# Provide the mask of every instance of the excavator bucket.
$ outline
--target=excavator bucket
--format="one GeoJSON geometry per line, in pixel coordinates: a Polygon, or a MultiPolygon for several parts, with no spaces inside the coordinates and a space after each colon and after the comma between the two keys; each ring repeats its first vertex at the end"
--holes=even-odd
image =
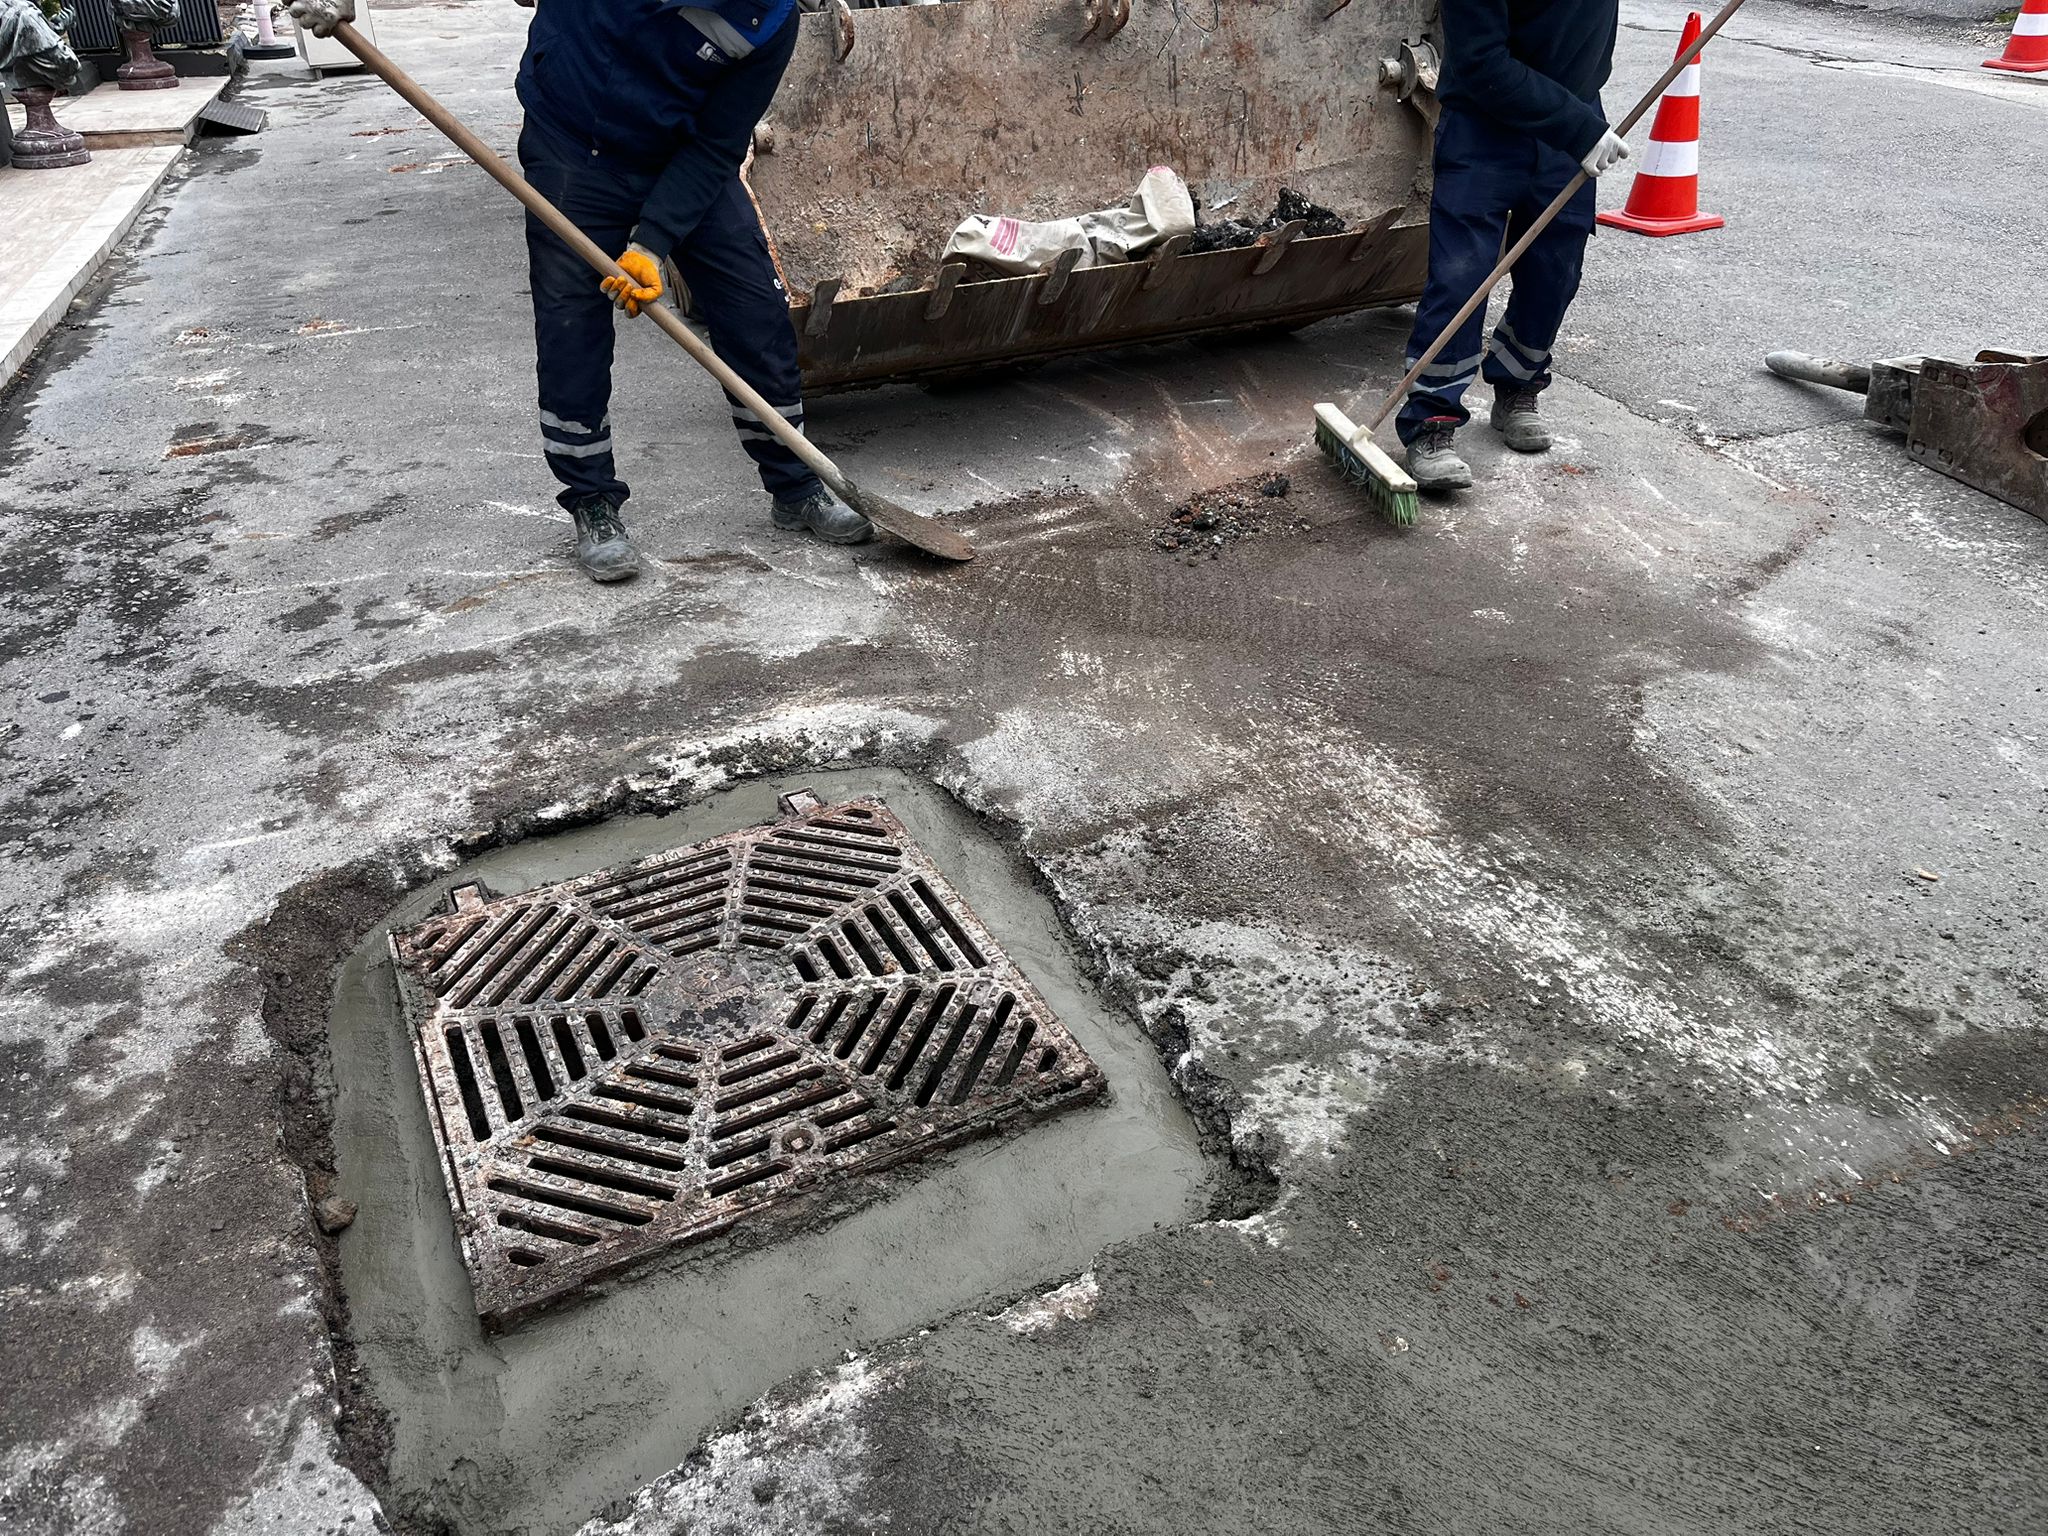
{"type": "Polygon", "coordinates": [[[1435,0],[961,0],[854,10],[828,0],[829,8],[802,17],[795,59],[757,140],[747,176],[791,298],[808,393],[975,373],[1062,355],[1233,330],[1284,328],[1419,296],[1424,275],[1435,54],[1426,37],[1435,0]],[[1069,251],[1052,269],[1011,277],[944,255],[949,235],[970,214],[1053,221],[1121,203],[1153,165],[1169,166],[1187,181],[1206,224],[1236,223],[1169,239],[1132,260],[1096,265],[1069,251]],[[1283,188],[1339,217],[1305,221],[1275,212],[1283,188]]]}

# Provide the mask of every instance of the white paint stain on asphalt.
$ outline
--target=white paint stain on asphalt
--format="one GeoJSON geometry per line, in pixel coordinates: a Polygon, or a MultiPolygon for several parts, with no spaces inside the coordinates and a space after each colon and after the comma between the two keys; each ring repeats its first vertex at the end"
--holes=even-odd
{"type": "Polygon", "coordinates": [[[692,1462],[641,1490],[623,1518],[591,1520],[576,1536],[668,1536],[677,1531],[714,1530],[734,1536],[780,1536],[786,1532],[868,1528],[860,1520],[860,1498],[869,1439],[860,1411],[869,1401],[903,1377],[906,1365],[877,1366],[865,1357],[855,1357],[813,1383],[808,1392],[793,1399],[763,1398],[746,1411],[738,1428],[709,1438],[692,1462]],[[773,1500],[763,1502],[755,1491],[765,1485],[773,1488],[773,1500]]]}
{"type": "Polygon", "coordinates": [[[1020,1301],[989,1319],[1017,1334],[1031,1335],[1047,1333],[1060,1323],[1083,1320],[1093,1316],[1100,1302],[1100,1286],[1091,1270],[1054,1289],[1020,1301]]]}

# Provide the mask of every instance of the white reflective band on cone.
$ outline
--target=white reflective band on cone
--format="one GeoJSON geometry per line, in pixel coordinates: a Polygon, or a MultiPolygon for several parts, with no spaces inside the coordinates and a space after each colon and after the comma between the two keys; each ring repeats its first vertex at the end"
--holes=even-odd
{"type": "Polygon", "coordinates": [[[1650,140],[1640,174],[1665,177],[1696,176],[1698,169],[1698,141],[1675,143],[1650,140]]]}
{"type": "Polygon", "coordinates": [[[2048,36],[2048,11],[2039,13],[2022,13],[2015,20],[2013,31],[2014,36],[2048,36]]]}
{"type": "Polygon", "coordinates": [[[1664,94],[1670,97],[1698,97],[1701,92],[1701,64],[1696,61],[1684,69],[1664,94]]]}

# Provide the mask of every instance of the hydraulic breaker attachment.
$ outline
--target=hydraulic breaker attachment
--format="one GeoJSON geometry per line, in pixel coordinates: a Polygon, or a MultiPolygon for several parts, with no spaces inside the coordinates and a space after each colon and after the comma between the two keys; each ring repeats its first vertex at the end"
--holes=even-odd
{"type": "Polygon", "coordinates": [[[2048,356],[1988,348],[1969,363],[1931,357],[1904,357],[1878,361],[1866,368],[1787,351],[1769,354],[1766,366],[1782,376],[1866,394],[1865,418],[1905,434],[1909,458],[2048,521],[2048,356]]]}

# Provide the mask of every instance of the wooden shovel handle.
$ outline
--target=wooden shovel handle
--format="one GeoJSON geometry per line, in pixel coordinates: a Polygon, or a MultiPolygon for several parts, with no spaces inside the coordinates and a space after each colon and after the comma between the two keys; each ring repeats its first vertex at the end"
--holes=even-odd
{"type": "MultiPolygon", "coordinates": [[[[512,167],[373,44],[345,22],[336,26],[333,36],[531,212],[595,271],[607,277],[626,275],[617,263],[512,167]]],[[[670,309],[657,303],[642,310],[805,464],[843,496],[849,487],[840,469],[730,367],[670,309]]]]}

